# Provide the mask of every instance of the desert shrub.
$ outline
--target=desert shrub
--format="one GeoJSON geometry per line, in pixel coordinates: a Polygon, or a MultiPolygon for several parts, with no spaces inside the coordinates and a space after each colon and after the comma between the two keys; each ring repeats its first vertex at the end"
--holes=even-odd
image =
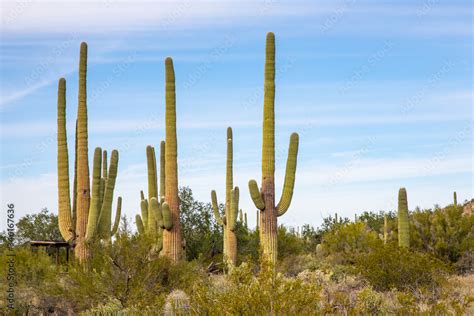
{"type": "Polygon", "coordinates": [[[278,260],[292,255],[299,255],[303,253],[304,249],[304,243],[303,239],[288,231],[286,227],[281,224],[278,228],[278,260]]]}
{"type": "Polygon", "coordinates": [[[193,313],[211,315],[260,315],[279,314],[283,315],[310,314],[318,313],[320,309],[319,300],[320,288],[315,284],[307,283],[297,278],[287,278],[280,274],[274,273],[271,267],[264,265],[259,273],[254,277],[251,266],[244,263],[239,267],[232,270],[225,283],[215,287],[212,282],[196,285],[191,298],[191,306],[193,313]]]}
{"type": "Polygon", "coordinates": [[[375,249],[367,254],[357,255],[355,265],[356,271],[365,277],[376,290],[381,291],[387,291],[395,288],[399,290],[414,292],[421,290],[427,290],[433,293],[439,289],[445,284],[448,268],[443,262],[429,254],[425,254],[391,245],[387,245],[375,249]]]}
{"type": "Polygon", "coordinates": [[[352,263],[356,255],[360,253],[366,253],[375,248],[379,248],[382,242],[377,233],[371,230],[362,222],[335,225],[336,226],[331,230],[325,233],[322,238],[322,248],[324,253],[331,256],[330,259],[333,263],[342,264],[352,263]]]}
{"type": "Polygon", "coordinates": [[[238,250],[238,264],[245,262],[251,263],[255,265],[259,263],[260,253],[259,246],[260,248],[258,230],[250,230],[243,225],[239,222],[237,222],[235,232],[237,236],[238,250]]]}
{"type": "Polygon", "coordinates": [[[143,308],[150,306],[162,306],[168,293],[175,289],[184,289],[191,288],[194,283],[203,276],[203,270],[195,263],[181,262],[175,265],[171,264],[167,258],[159,258],[149,249],[152,249],[150,241],[140,236],[119,235],[112,245],[94,245],[93,255],[86,269],[78,264],[74,265],[58,289],[73,303],[76,311],[81,311],[106,304],[112,301],[118,301],[123,309],[130,307],[143,308]]]}

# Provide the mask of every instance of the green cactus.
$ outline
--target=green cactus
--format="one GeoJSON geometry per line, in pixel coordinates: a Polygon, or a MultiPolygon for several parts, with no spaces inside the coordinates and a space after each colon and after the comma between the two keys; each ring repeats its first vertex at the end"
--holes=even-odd
{"type": "MultiPolygon", "coordinates": [[[[230,265],[235,265],[237,261],[237,238],[235,232],[237,218],[239,197],[238,187],[233,188],[233,136],[231,127],[228,127],[227,132],[226,176],[226,199],[224,215],[222,218],[220,212],[215,189],[211,191],[211,199],[215,217],[219,225],[223,226],[224,236],[224,261],[230,265]]],[[[240,212],[241,221],[242,219],[242,212],[240,212]]]]}
{"type": "MultiPolygon", "coordinates": [[[[157,182],[157,170],[155,150],[152,146],[147,146],[147,150],[148,186],[148,199],[146,199],[143,191],[140,192],[141,196],[141,201],[140,205],[141,211],[141,216],[136,214],[136,221],[138,232],[151,238],[155,242],[153,250],[157,252],[161,251],[163,246],[163,231],[172,229],[172,224],[170,211],[168,205],[159,200],[157,182]]],[[[161,142],[160,151],[160,177],[161,193],[164,189],[163,186],[165,177],[164,172],[164,168],[165,142],[161,142]]]]}
{"type": "Polygon", "coordinates": [[[456,208],[458,204],[457,203],[457,194],[455,191],[453,194],[453,198],[454,202],[453,203],[456,208]]]}
{"type": "Polygon", "coordinates": [[[244,216],[244,224],[246,229],[248,229],[248,227],[247,214],[245,211],[244,216]]]}
{"type": "MultiPolygon", "coordinates": [[[[58,90],[58,182],[59,210],[58,221],[61,234],[64,239],[75,244],[75,254],[80,263],[86,261],[90,254],[86,241],[90,240],[102,226],[97,224],[101,213],[104,200],[111,208],[111,201],[115,182],[117,163],[114,167],[115,171],[114,179],[110,181],[103,180],[100,173],[102,152],[100,148],[96,149],[94,155],[92,194],[92,202],[91,199],[88,154],[87,98],[86,93],[87,58],[87,43],[81,43],[80,52],[79,75],[79,98],[76,125],[75,160],[74,165],[75,170],[74,179],[73,206],[71,210],[69,179],[69,166],[66,131],[66,82],[64,78],[59,79],[58,90]]],[[[119,198],[118,219],[120,218],[121,197],[119,198]]],[[[118,163],[118,153],[114,150],[116,159],[118,163]]],[[[106,157],[103,164],[106,166],[106,157]]],[[[103,210],[108,211],[106,206],[103,210]]]]}
{"type": "Polygon", "coordinates": [[[180,290],[175,290],[167,296],[166,301],[164,308],[163,314],[166,316],[183,316],[191,314],[190,300],[186,293],[180,290]]]}
{"type": "Polygon", "coordinates": [[[407,198],[407,193],[405,188],[400,188],[398,198],[398,237],[399,247],[410,248],[410,237],[409,218],[407,198]]]}
{"type": "Polygon", "coordinates": [[[163,231],[163,255],[170,258],[174,262],[181,260],[183,251],[183,245],[181,233],[180,216],[178,190],[177,146],[176,123],[176,106],[175,83],[175,76],[172,58],[168,57],[165,61],[165,79],[166,85],[165,89],[166,101],[166,105],[165,118],[166,116],[165,132],[166,136],[165,141],[165,174],[166,188],[165,201],[163,204],[163,210],[165,205],[169,208],[170,212],[171,228],[163,231]]]}
{"type": "Polygon", "coordinates": [[[267,33],[266,44],[266,52],[264,94],[263,133],[262,160],[262,185],[260,190],[255,180],[249,180],[249,188],[250,194],[255,205],[260,211],[261,219],[260,235],[262,252],[265,258],[272,263],[276,263],[277,257],[277,217],[283,215],[288,209],[290,205],[293,193],[295,178],[299,137],[295,132],[291,135],[285,176],[282,195],[279,202],[275,207],[275,181],[274,177],[275,169],[275,126],[274,109],[275,87],[275,40],[274,33],[267,33]]]}
{"type": "Polygon", "coordinates": [[[388,223],[387,216],[388,215],[384,214],[384,233],[383,238],[384,244],[387,244],[388,240],[388,223]]]}

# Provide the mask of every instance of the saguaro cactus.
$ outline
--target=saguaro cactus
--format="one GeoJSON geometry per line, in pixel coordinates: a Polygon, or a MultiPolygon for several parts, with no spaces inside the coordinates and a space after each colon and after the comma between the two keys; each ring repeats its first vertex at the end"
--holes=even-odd
{"type": "MultiPolygon", "coordinates": [[[[211,197],[214,213],[217,223],[223,227],[224,235],[224,261],[230,265],[236,265],[237,259],[237,238],[235,232],[238,211],[239,193],[238,187],[233,188],[233,136],[231,127],[228,127],[227,132],[227,146],[226,169],[226,195],[224,216],[221,217],[218,204],[216,191],[212,189],[211,197]]],[[[242,219],[242,212],[240,212],[241,216],[242,219]]]]}
{"type": "Polygon", "coordinates": [[[454,190],[453,197],[453,201],[455,202],[453,202],[455,207],[457,207],[457,194],[454,190]]]}
{"type": "Polygon", "coordinates": [[[398,237],[399,247],[409,248],[410,246],[409,218],[407,198],[407,193],[405,188],[400,188],[398,196],[398,237]]]}
{"type": "Polygon", "coordinates": [[[384,233],[383,238],[384,244],[387,244],[388,240],[388,225],[387,216],[388,215],[384,214],[384,233]]]}
{"type": "MultiPolygon", "coordinates": [[[[151,146],[147,146],[146,154],[147,152],[148,181],[148,198],[147,200],[141,190],[141,201],[140,206],[142,215],[136,215],[136,222],[139,233],[146,235],[154,240],[155,242],[154,250],[157,252],[161,251],[163,246],[163,230],[168,230],[172,228],[171,216],[169,207],[164,208],[162,203],[160,203],[158,195],[157,178],[157,171],[155,149],[151,146]]],[[[163,165],[164,157],[165,153],[164,142],[162,142],[161,145],[160,160],[160,164],[163,165]]],[[[160,166],[160,183],[163,184],[165,178],[163,166],[160,166]]]]}
{"type": "Polygon", "coordinates": [[[180,214],[178,192],[177,146],[176,123],[176,106],[175,83],[175,76],[172,59],[168,57],[165,61],[165,76],[166,86],[165,90],[166,100],[166,119],[165,158],[165,174],[166,188],[165,201],[163,204],[163,210],[169,207],[172,225],[171,229],[163,231],[163,255],[169,257],[174,263],[182,258],[182,241],[180,221],[180,214]]]}
{"type": "Polygon", "coordinates": [[[277,217],[283,215],[288,209],[290,205],[293,193],[295,178],[299,137],[297,133],[291,134],[286,168],[286,172],[282,195],[279,203],[275,206],[275,182],[274,178],[275,168],[275,128],[274,109],[275,87],[275,40],[274,33],[267,33],[266,44],[266,57],[265,70],[264,93],[263,130],[262,159],[262,180],[261,189],[259,189],[256,180],[249,180],[249,186],[250,194],[255,205],[259,209],[261,214],[260,223],[261,223],[260,232],[261,246],[264,257],[272,263],[276,263],[277,257],[277,217]]]}
{"type": "MultiPolygon", "coordinates": [[[[69,178],[69,165],[66,130],[66,82],[64,78],[59,79],[58,92],[58,178],[59,214],[58,219],[60,231],[65,240],[75,243],[75,254],[81,263],[88,259],[89,253],[86,243],[87,236],[93,237],[97,228],[102,229],[102,226],[93,225],[93,223],[88,224],[90,216],[93,221],[97,221],[103,208],[105,213],[111,214],[111,207],[118,160],[118,152],[114,151],[112,155],[114,161],[111,172],[115,172],[109,181],[105,181],[100,177],[101,157],[102,153],[100,148],[96,149],[94,157],[93,188],[93,200],[91,205],[90,194],[90,184],[88,154],[87,100],[86,93],[87,56],[87,43],[81,43],[80,51],[78,112],[76,124],[76,140],[74,188],[73,197],[74,195],[72,214],[71,209],[69,178]],[[106,201],[105,208],[102,201],[106,201]]],[[[110,221],[104,217],[104,221],[108,223],[108,239],[114,228],[110,232],[110,221]]],[[[118,213],[118,220],[120,217],[121,197],[119,198],[118,213]]],[[[118,226],[117,217],[114,226],[118,226]]]]}

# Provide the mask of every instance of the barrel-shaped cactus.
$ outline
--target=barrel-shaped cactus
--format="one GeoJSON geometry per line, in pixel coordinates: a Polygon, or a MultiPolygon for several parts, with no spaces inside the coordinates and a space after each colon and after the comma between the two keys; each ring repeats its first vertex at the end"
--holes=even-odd
{"type": "Polygon", "coordinates": [[[166,299],[166,302],[164,306],[163,314],[166,316],[183,316],[191,314],[190,300],[186,293],[180,290],[175,290],[169,294],[166,299]]]}
{"type": "MultiPolygon", "coordinates": [[[[91,200],[88,154],[87,98],[86,93],[87,58],[87,43],[81,43],[80,51],[78,112],[76,126],[73,196],[73,206],[71,210],[69,174],[69,165],[66,130],[66,82],[64,78],[59,79],[58,94],[58,194],[59,198],[58,213],[58,221],[61,234],[64,239],[75,244],[75,254],[81,263],[89,258],[89,250],[86,242],[93,239],[97,231],[105,229],[99,222],[100,215],[104,210],[103,220],[108,228],[108,232],[103,237],[109,240],[112,232],[117,230],[120,217],[121,197],[119,200],[116,219],[113,227],[111,228],[111,220],[106,215],[111,216],[111,207],[116,174],[117,174],[118,152],[114,151],[112,155],[114,161],[111,165],[113,175],[110,182],[101,177],[101,158],[102,152],[100,148],[96,149],[94,155],[92,194],[91,200]]],[[[107,166],[105,153],[104,166],[107,166]]]]}
{"type": "Polygon", "coordinates": [[[274,108],[275,90],[275,37],[273,33],[268,33],[266,40],[266,52],[264,94],[263,129],[262,160],[262,183],[260,189],[255,180],[249,180],[249,188],[250,194],[255,205],[260,211],[260,243],[263,255],[265,259],[272,263],[276,263],[277,257],[277,217],[283,215],[289,208],[293,194],[297,161],[297,157],[299,138],[297,133],[291,134],[283,190],[279,203],[275,206],[275,181],[274,177],[275,169],[275,112],[274,108]]]}
{"type": "Polygon", "coordinates": [[[163,231],[163,255],[169,257],[173,262],[177,262],[182,258],[183,248],[180,220],[180,213],[178,193],[178,179],[177,156],[176,112],[175,76],[172,58],[167,57],[165,61],[165,84],[166,108],[165,115],[166,119],[165,128],[165,183],[165,200],[163,203],[163,209],[169,208],[171,216],[171,228],[163,231]]]}
{"type": "MultiPolygon", "coordinates": [[[[228,127],[227,132],[227,143],[226,166],[226,194],[224,215],[221,216],[218,204],[217,195],[215,189],[211,193],[211,199],[215,217],[218,224],[220,224],[223,228],[224,236],[223,243],[224,241],[223,249],[224,261],[230,265],[236,265],[237,261],[237,237],[235,233],[238,212],[239,192],[238,187],[233,188],[233,136],[231,127],[228,127]]],[[[242,211],[240,211],[240,219],[242,222],[242,211]]]]}
{"type": "Polygon", "coordinates": [[[400,188],[398,196],[398,237],[399,247],[410,248],[410,229],[408,208],[407,197],[407,193],[405,188],[400,188]]]}

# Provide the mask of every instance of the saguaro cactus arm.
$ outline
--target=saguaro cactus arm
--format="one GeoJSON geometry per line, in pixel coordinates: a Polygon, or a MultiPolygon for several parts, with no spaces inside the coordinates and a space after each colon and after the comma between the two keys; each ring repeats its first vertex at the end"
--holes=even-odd
{"type": "Polygon", "coordinates": [[[152,146],[147,146],[146,151],[147,158],[148,180],[148,200],[150,201],[152,197],[154,197],[158,198],[157,178],[156,161],[154,149],[152,146]]]}
{"type": "Polygon", "coordinates": [[[140,215],[137,214],[136,217],[136,223],[139,234],[143,235],[144,233],[145,235],[145,229],[141,218],[140,215]]]}
{"type": "Polygon", "coordinates": [[[163,203],[166,193],[166,188],[165,169],[165,141],[161,141],[160,146],[160,203],[163,203]]]}
{"type": "Polygon", "coordinates": [[[231,203],[229,215],[229,219],[227,223],[228,226],[229,224],[229,228],[232,232],[235,229],[238,215],[238,211],[239,193],[239,189],[240,188],[236,187],[232,190],[231,195],[231,203]]]}
{"type": "Polygon", "coordinates": [[[212,189],[211,194],[212,207],[213,209],[214,215],[218,224],[222,226],[224,225],[222,218],[220,214],[217,198],[216,191],[212,189]]]}
{"type": "Polygon", "coordinates": [[[95,237],[96,232],[101,210],[100,199],[101,168],[102,151],[100,147],[96,147],[94,153],[93,167],[92,182],[92,192],[86,232],[86,240],[90,240],[95,237]]]}
{"type": "Polygon", "coordinates": [[[143,224],[144,227],[147,232],[148,228],[148,205],[146,201],[146,200],[142,199],[140,203],[141,215],[142,220],[143,224]]]}
{"type": "Polygon", "coordinates": [[[293,194],[294,185],[295,181],[295,177],[297,162],[297,157],[299,141],[299,137],[297,133],[293,133],[290,138],[290,142],[289,146],[285,177],[284,182],[283,190],[281,198],[276,208],[279,216],[283,215],[288,209],[290,205],[293,194]]]}
{"type": "Polygon", "coordinates": [[[60,78],[58,85],[58,116],[57,120],[58,130],[57,138],[58,146],[57,164],[58,168],[58,219],[60,232],[65,241],[71,241],[74,237],[74,231],[71,210],[69,174],[69,166],[67,142],[66,119],[66,82],[64,78],[60,78]]]}
{"type": "Polygon", "coordinates": [[[265,209],[265,204],[262,197],[260,190],[258,187],[257,182],[254,180],[250,180],[248,184],[249,188],[249,190],[252,200],[256,207],[258,209],[262,211],[265,209]]]}
{"type": "Polygon", "coordinates": [[[101,238],[109,239],[111,231],[111,225],[112,209],[113,197],[115,185],[117,174],[119,155],[117,150],[113,150],[111,156],[110,163],[104,196],[102,207],[100,212],[99,223],[99,227],[101,238]]]}
{"type": "Polygon", "coordinates": [[[170,230],[172,227],[173,226],[172,217],[171,211],[169,207],[168,203],[164,202],[162,205],[163,224],[163,226],[166,230],[170,230]]]}
{"type": "Polygon", "coordinates": [[[102,177],[105,179],[107,179],[108,175],[108,172],[107,167],[108,169],[107,160],[107,151],[105,150],[103,151],[102,168],[102,177]]]}
{"type": "Polygon", "coordinates": [[[148,216],[148,232],[151,236],[156,237],[157,231],[157,224],[156,215],[159,209],[159,205],[158,201],[156,197],[152,197],[150,200],[149,205],[148,216]]]}
{"type": "Polygon", "coordinates": [[[122,201],[122,197],[119,196],[117,202],[117,206],[114,223],[111,233],[112,236],[116,234],[117,233],[120,222],[121,215],[122,201]]]}

